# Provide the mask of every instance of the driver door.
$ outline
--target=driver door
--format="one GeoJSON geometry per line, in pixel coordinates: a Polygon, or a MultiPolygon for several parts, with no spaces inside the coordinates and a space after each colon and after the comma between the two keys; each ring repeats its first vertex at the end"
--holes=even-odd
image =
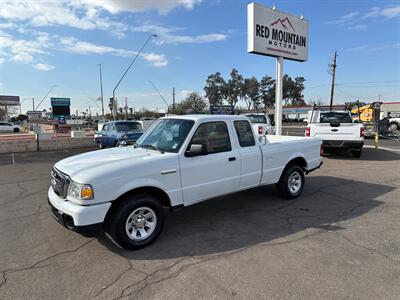
{"type": "Polygon", "coordinates": [[[185,205],[192,204],[206,199],[233,192],[239,188],[240,176],[240,159],[237,150],[233,150],[231,136],[226,123],[221,120],[216,122],[208,122],[200,124],[196,130],[187,148],[190,149],[191,144],[205,144],[207,148],[207,154],[193,157],[188,157],[184,155],[180,155],[181,179],[183,195],[185,205]]]}

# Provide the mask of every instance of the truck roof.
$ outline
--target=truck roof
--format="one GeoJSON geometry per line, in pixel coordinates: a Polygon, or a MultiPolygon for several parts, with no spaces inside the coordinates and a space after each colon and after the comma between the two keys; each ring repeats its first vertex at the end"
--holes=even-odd
{"type": "Polygon", "coordinates": [[[183,119],[196,121],[201,120],[211,121],[222,120],[226,121],[233,120],[245,120],[249,121],[247,117],[243,115],[219,115],[201,114],[193,115],[195,114],[191,115],[177,115],[165,117],[161,118],[164,119],[183,119]]]}

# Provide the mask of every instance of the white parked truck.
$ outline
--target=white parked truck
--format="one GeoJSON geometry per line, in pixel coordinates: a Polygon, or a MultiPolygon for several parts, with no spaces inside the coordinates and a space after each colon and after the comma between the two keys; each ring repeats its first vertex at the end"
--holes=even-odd
{"type": "Polygon", "coordinates": [[[148,245],[155,240],[160,233],[164,223],[164,207],[175,208],[186,206],[219,196],[263,185],[275,184],[279,195],[290,200],[301,195],[305,182],[304,175],[320,167],[321,163],[321,139],[284,136],[267,136],[265,143],[258,143],[248,120],[245,116],[199,115],[186,115],[160,118],[143,134],[134,146],[93,151],[64,159],[56,163],[52,171],[51,185],[48,191],[48,198],[51,210],[56,219],[67,228],[88,235],[95,235],[105,230],[121,246],[127,249],[137,249],[148,245]]]}
{"type": "Polygon", "coordinates": [[[263,113],[253,113],[251,114],[245,114],[249,119],[254,131],[260,142],[262,141],[265,135],[271,135],[275,134],[275,131],[271,121],[268,115],[263,113]]]}
{"type": "Polygon", "coordinates": [[[318,137],[322,139],[325,151],[328,151],[333,148],[347,149],[351,151],[353,157],[357,158],[361,158],[362,149],[364,142],[364,125],[361,123],[354,123],[352,119],[350,111],[326,111],[314,110],[309,112],[308,123],[305,132],[305,137],[318,137]]]}

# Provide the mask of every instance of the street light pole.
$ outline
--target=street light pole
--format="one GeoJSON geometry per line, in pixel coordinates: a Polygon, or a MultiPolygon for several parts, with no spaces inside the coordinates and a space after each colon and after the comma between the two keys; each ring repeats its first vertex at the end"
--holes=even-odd
{"type": "Polygon", "coordinates": [[[35,109],[34,103],[34,99],[33,102],[33,109],[34,111],[37,110],[42,103],[47,97],[50,93],[57,85],[53,85],[49,90],[47,93],[36,107],[35,109]]]}
{"type": "Polygon", "coordinates": [[[157,37],[157,35],[151,34],[145,42],[142,47],[129,65],[118,82],[113,90],[113,97],[112,95],[113,103],[113,114],[114,120],[116,113],[115,92],[122,80],[125,76],[137,58],[141,53],[144,48],[150,40],[153,37],[157,37]]]}
{"type": "Polygon", "coordinates": [[[154,89],[159,95],[165,103],[167,106],[167,114],[169,114],[169,106],[167,102],[156,87],[153,83],[153,81],[152,83],[149,79],[149,82],[152,86],[154,89]]]}
{"type": "Polygon", "coordinates": [[[101,64],[98,64],[99,66],[100,83],[101,95],[101,103],[102,117],[104,121],[104,109],[103,96],[103,92],[102,77],[102,73],[101,64]]]}

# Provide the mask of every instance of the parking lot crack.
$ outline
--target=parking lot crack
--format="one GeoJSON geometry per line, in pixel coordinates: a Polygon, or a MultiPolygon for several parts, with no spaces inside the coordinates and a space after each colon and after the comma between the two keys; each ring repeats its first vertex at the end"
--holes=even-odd
{"type": "Polygon", "coordinates": [[[74,253],[78,251],[94,240],[95,239],[90,239],[90,240],[86,242],[74,249],[59,252],[55,254],[46,257],[32,264],[31,266],[23,268],[0,270],[0,271],[3,275],[3,281],[0,285],[0,289],[4,284],[7,280],[7,275],[13,273],[21,272],[23,271],[35,269],[42,268],[49,266],[50,264],[43,265],[39,265],[42,263],[58,256],[66,254],[74,253]]]}
{"type": "Polygon", "coordinates": [[[340,234],[341,239],[342,238],[352,245],[356,247],[361,248],[369,252],[371,252],[385,258],[393,263],[399,264],[400,262],[400,260],[393,259],[393,258],[375,249],[359,244],[355,242],[350,238],[345,236],[344,234],[340,234]]]}

